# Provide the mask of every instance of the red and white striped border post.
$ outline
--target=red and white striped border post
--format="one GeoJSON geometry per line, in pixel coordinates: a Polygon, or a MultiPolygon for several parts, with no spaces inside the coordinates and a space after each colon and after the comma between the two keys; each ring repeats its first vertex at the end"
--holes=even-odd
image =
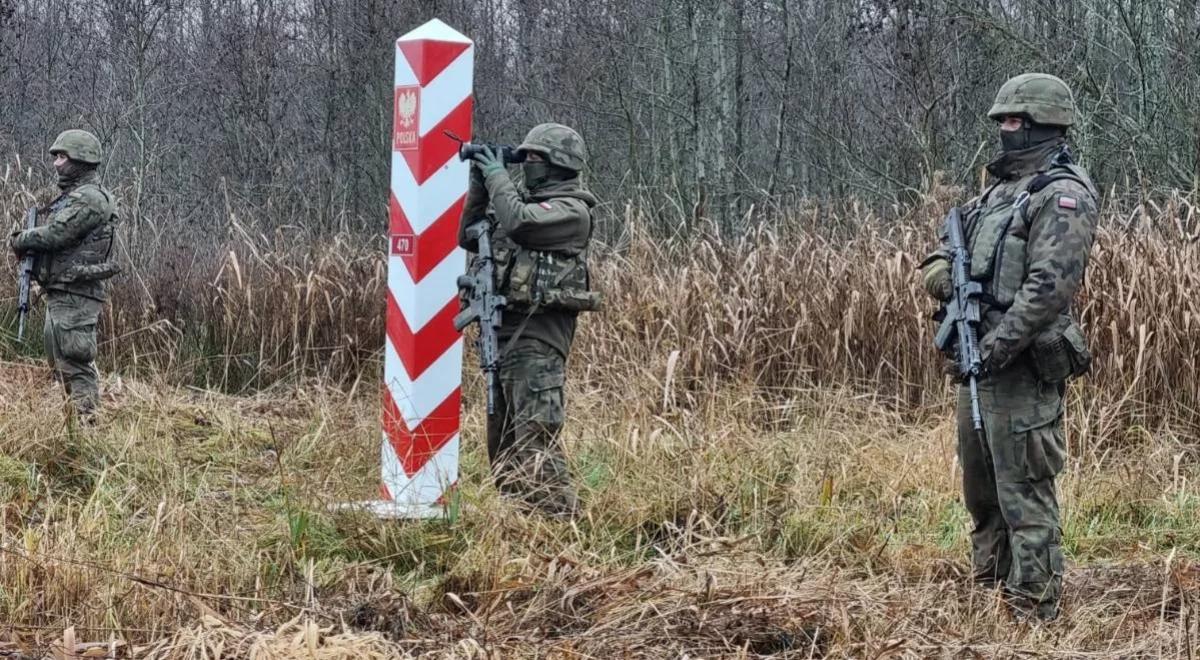
{"type": "Polygon", "coordinates": [[[438,516],[444,513],[447,495],[457,482],[463,340],[451,323],[459,308],[456,279],[464,271],[464,253],[457,245],[457,232],[468,183],[469,164],[457,159],[458,144],[443,134],[448,129],[465,140],[471,139],[474,43],[436,18],[399,38],[396,43],[389,232],[388,285],[383,404],[382,473],[381,493],[384,500],[373,507],[379,515],[410,518],[438,516]]]}

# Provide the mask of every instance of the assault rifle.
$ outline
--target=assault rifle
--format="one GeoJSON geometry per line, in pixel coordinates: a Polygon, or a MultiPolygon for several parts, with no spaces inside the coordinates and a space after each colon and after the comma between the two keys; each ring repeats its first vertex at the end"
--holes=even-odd
{"type": "Polygon", "coordinates": [[[972,410],[972,420],[975,431],[983,430],[978,390],[978,379],[982,374],[982,359],[977,340],[977,329],[981,316],[979,300],[983,293],[981,283],[970,280],[970,256],[966,245],[960,210],[955,206],[945,220],[946,232],[950,242],[953,292],[951,298],[944,304],[941,323],[934,340],[935,346],[940,350],[948,353],[957,342],[957,364],[959,376],[969,386],[972,410]]]}
{"type": "MultiPolygon", "coordinates": [[[[34,264],[34,255],[28,252],[22,257],[18,271],[18,315],[19,319],[17,340],[22,342],[26,317],[30,307],[30,294],[31,280],[34,264]]],[[[34,206],[27,209],[25,229],[31,229],[36,226],[37,216],[37,210],[34,206]]]]}
{"type": "Polygon", "coordinates": [[[476,260],[470,272],[457,278],[458,287],[467,293],[467,304],[454,318],[453,325],[459,333],[468,325],[478,322],[479,330],[476,345],[478,350],[480,367],[485,374],[487,391],[487,412],[489,416],[495,414],[496,401],[499,384],[500,350],[498,333],[501,326],[503,311],[507,303],[506,298],[495,291],[495,266],[490,239],[490,227],[487,219],[482,219],[466,228],[466,236],[478,245],[476,260]]]}

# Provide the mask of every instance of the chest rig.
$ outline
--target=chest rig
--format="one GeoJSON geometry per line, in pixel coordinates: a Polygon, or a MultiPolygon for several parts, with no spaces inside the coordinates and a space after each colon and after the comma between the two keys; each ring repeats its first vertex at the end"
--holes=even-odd
{"type": "MultiPolygon", "coordinates": [[[[49,286],[102,280],[110,278],[119,272],[119,267],[110,260],[115,234],[114,226],[115,214],[111,215],[87,233],[78,243],[60,251],[39,255],[35,263],[34,276],[40,285],[49,286]]],[[[46,210],[51,223],[58,214],[66,211],[79,191],[90,186],[108,199],[108,194],[96,185],[84,184],[70,193],[61,195],[46,210]]]]}
{"type": "Polygon", "coordinates": [[[590,276],[584,253],[572,254],[553,251],[528,249],[515,245],[510,239],[498,240],[495,249],[495,262],[497,270],[497,289],[507,298],[510,308],[520,312],[541,309],[572,312],[595,311],[601,307],[600,294],[591,289],[590,276]]]}
{"type": "Polygon", "coordinates": [[[1069,180],[1078,182],[1094,196],[1094,189],[1086,174],[1077,166],[1067,163],[1056,163],[1049,169],[1012,182],[999,182],[990,187],[972,206],[968,213],[967,222],[971,256],[971,279],[981,283],[984,289],[983,302],[1002,311],[1011,306],[1026,277],[1027,246],[1032,218],[1029,207],[1035,196],[1055,181],[1069,180]]]}

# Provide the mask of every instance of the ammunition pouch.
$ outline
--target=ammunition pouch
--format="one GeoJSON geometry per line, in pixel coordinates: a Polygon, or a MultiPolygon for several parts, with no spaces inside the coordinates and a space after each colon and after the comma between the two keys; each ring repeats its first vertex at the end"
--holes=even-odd
{"type": "Polygon", "coordinates": [[[1059,383],[1085,375],[1089,371],[1092,358],[1081,328],[1074,320],[1067,317],[1061,317],[1048,328],[1037,335],[1028,350],[1028,358],[1036,374],[1041,381],[1049,383],[1059,383]]]}
{"type": "Polygon", "coordinates": [[[497,270],[500,275],[500,289],[512,308],[529,310],[534,308],[570,312],[595,311],[601,308],[601,295],[590,288],[590,279],[585,258],[582,254],[571,255],[547,251],[497,246],[494,250],[497,270]]]}

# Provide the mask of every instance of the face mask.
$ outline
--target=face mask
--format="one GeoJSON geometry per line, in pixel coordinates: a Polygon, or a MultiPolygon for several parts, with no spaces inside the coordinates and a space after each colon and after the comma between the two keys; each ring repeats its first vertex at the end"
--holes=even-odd
{"type": "Polygon", "coordinates": [[[522,170],[524,178],[524,184],[527,189],[533,190],[545,184],[549,179],[549,172],[548,163],[542,162],[527,162],[522,165],[522,170]]]}
{"type": "Polygon", "coordinates": [[[82,177],[96,168],[92,166],[72,160],[68,160],[61,166],[55,165],[54,167],[58,176],[58,185],[62,188],[70,187],[76,183],[82,177]]]}
{"type": "Polygon", "coordinates": [[[1025,150],[1051,140],[1065,136],[1065,129],[1058,126],[1036,124],[1024,119],[1022,128],[1016,131],[999,130],[1000,145],[1002,150],[1006,152],[1025,150]]]}
{"type": "Polygon", "coordinates": [[[1015,131],[1007,131],[1000,129],[999,134],[1000,144],[1001,150],[1006,152],[1022,150],[1027,148],[1028,135],[1026,128],[1015,131]]]}

